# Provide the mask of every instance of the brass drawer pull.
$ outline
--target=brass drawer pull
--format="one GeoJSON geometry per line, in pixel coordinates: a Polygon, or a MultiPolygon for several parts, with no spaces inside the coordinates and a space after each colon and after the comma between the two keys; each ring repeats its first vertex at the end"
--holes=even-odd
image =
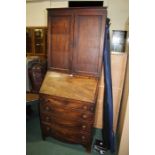
{"type": "Polygon", "coordinates": [[[86,127],[86,125],[82,125],[82,129],[85,129],[86,127]]]}
{"type": "Polygon", "coordinates": [[[83,139],[81,140],[85,140],[85,136],[80,137],[83,139]]]}
{"type": "Polygon", "coordinates": [[[49,131],[50,129],[50,127],[46,127],[46,130],[49,131]]]}
{"type": "Polygon", "coordinates": [[[45,104],[50,102],[50,100],[48,99],[41,99],[41,102],[45,103],[45,104]]]}
{"type": "Polygon", "coordinates": [[[49,103],[50,102],[49,98],[47,101],[46,99],[46,103],[49,103]]]}
{"type": "Polygon", "coordinates": [[[94,107],[92,107],[89,109],[93,112],[94,111],[94,107]]]}
{"type": "Polygon", "coordinates": [[[51,109],[47,106],[46,105],[45,110],[49,111],[51,109]]]}
{"type": "Polygon", "coordinates": [[[87,106],[85,106],[87,105],[83,106],[83,109],[87,110],[87,106]]]}
{"type": "Polygon", "coordinates": [[[46,120],[47,121],[51,120],[50,119],[47,115],[46,120]]]}
{"type": "Polygon", "coordinates": [[[86,118],[87,118],[87,115],[85,114],[81,117],[86,118]]]}

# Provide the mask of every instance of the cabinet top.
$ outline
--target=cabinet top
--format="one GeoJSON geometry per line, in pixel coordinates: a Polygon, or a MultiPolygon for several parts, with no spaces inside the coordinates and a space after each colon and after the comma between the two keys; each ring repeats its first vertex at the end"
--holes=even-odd
{"type": "Polygon", "coordinates": [[[94,78],[91,78],[79,76],[73,76],[69,74],[61,73],[50,71],[47,72],[42,85],[40,91],[41,94],[45,94],[59,97],[63,97],[65,98],[78,100],[88,102],[95,102],[96,93],[97,89],[98,80],[94,78]]]}
{"type": "Polygon", "coordinates": [[[67,7],[69,8],[47,8],[47,11],[58,10],[76,10],[74,9],[79,10],[79,9],[82,10],[80,9],[85,10],[87,9],[92,10],[107,10],[107,7],[69,7],[71,8],[67,7]]]}

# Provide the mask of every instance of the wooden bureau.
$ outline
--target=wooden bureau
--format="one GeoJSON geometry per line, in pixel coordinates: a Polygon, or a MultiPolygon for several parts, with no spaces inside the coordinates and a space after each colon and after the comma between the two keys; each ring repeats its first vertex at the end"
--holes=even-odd
{"type": "Polygon", "coordinates": [[[86,147],[87,151],[91,151],[91,145],[93,136],[92,131],[94,121],[95,113],[96,102],[98,93],[98,83],[100,75],[101,70],[102,58],[104,43],[104,35],[106,16],[106,8],[100,8],[66,8],[48,9],[48,71],[42,84],[40,91],[40,119],[42,131],[43,138],[50,136],[54,137],[60,140],[71,143],[81,144],[86,147]]]}
{"type": "Polygon", "coordinates": [[[80,76],[72,76],[68,74],[48,71],[45,78],[40,91],[40,112],[43,135],[44,137],[48,136],[52,136],[67,142],[77,143],[82,144],[87,147],[89,151],[92,139],[92,128],[94,121],[95,103],[96,103],[98,87],[98,81],[96,78],[92,78],[80,76]]]}

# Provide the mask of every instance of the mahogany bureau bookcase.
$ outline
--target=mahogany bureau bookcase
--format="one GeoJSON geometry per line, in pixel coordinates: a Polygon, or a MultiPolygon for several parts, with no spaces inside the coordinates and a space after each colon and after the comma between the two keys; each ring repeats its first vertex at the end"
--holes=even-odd
{"type": "Polygon", "coordinates": [[[48,136],[50,136],[69,143],[81,144],[85,147],[87,151],[91,151],[92,137],[92,130],[94,121],[95,113],[96,102],[98,93],[98,84],[100,76],[102,62],[102,58],[104,45],[104,36],[107,12],[106,7],[96,7],[92,8],[62,8],[48,9],[48,70],[45,77],[40,90],[40,119],[42,131],[42,135],[44,139],[48,136]]]}

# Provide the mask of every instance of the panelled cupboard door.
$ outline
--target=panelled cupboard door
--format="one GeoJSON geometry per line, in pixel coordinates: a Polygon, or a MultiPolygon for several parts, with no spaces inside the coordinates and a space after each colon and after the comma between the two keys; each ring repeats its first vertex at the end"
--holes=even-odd
{"type": "Polygon", "coordinates": [[[81,75],[87,75],[99,77],[101,69],[103,50],[104,39],[105,25],[107,12],[105,8],[59,8],[57,9],[48,9],[48,65],[48,69],[51,70],[61,71],[81,75]]]}
{"type": "Polygon", "coordinates": [[[92,12],[86,11],[88,12],[78,12],[75,14],[75,18],[74,37],[74,46],[73,67],[74,73],[80,74],[84,74],[90,75],[99,76],[101,69],[102,60],[103,46],[104,39],[105,23],[106,15],[104,15],[99,12],[92,12]]]}
{"type": "Polygon", "coordinates": [[[71,65],[72,51],[72,46],[73,33],[72,35],[73,29],[73,18],[72,13],[68,12],[63,13],[58,11],[55,12],[51,12],[51,15],[49,15],[48,20],[48,50],[49,48],[48,57],[48,69],[51,70],[57,70],[67,72],[69,72],[71,69],[72,63],[71,65]]]}

